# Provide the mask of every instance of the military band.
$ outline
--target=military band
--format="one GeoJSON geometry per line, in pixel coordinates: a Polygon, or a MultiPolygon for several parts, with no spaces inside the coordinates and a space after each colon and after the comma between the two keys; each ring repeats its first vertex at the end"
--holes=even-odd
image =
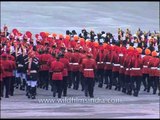
{"type": "MultiPolygon", "coordinates": [[[[110,34],[102,35],[98,39],[92,35],[88,37],[87,33],[85,37],[84,34],[79,35],[73,34],[75,35],[66,34],[66,36],[54,34],[50,35],[48,33],[42,32],[40,34],[36,34],[36,40],[33,39],[32,35],[27,32],[21,39],[19,31],[14,29],[11,34],[6,35],[4,32],[1,32],[1,43],[0,72],[1,97],[9,98],[9,96],[13,96],[15,94],[14,89],[15,88],[26,91],[26,96],[29,98],[35,99],[37,94],[37,88],[47,90],[51,88],[52,94],[54,98],[58,92],[58,98],[65,97],[69,94],[67,89],[74,89],[75,93],[80,87],[83,94],[87,97],[93,98],[96,94],[96,90],[94,90],[95,84],[100,88],[104,88],[111,90],[114,86],[114,90],[118,92],[122,91],[122,93],[138,97],[140,94],[141,87],[143,84],[144,91],[149,92],[152,90],[153,94],[160,93],[160,60],[159,55],[160,50],[153,47],[154,44],[158,46],[159,38],[155,44],[155,40],[150,40],[154,38],[152,36],[148,41],[152,46],[153,49],[150,48],[151,46],[145,47],[139,44],[136,48],[132,42],[131,43],[132,39],[127,37],[128,41],[122,40],[122,36],[119,31],[119,40],[117,41],[113,40],[109,41],[110,34]],[[103,42],[99,39],[105,39],[103,42]]],[[[106,32],[101,32],[104,34],[106,32]]]]}

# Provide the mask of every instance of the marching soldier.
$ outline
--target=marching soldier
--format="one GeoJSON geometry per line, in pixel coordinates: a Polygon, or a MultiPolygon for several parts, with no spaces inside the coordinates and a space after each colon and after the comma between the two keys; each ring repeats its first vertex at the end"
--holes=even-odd
{"type": "Polygon", "coordinates": [[[95,83],[94,79],[95,75],[94,72],[96,68],[96,61],[92,58],[92,54],[87,54],[87,58],[85,59],[83,59],[82,64],[83,72],[85,80],[85,95],[87,98],[89,92],[89,95],[92,99],[94,97],[93,93],[94,89],[94,83],[95,83]]]}
{"type": "Polygon", "coordinates": [[[43,86],[43,90],[44,88],[47,90],[48,90],[49,82],[49,67],[47,63],[49,62],[47,61],[53,57],[48,53],[48,49],[47,47],[44,51],[44,55],[43,53],[40,58],[41,58],[40,61],[40,71],[41,69],[40,79],[42,79],[43,86]]]}
{"type": "Polygon", "coordinates": [[[63,92],[63,96],[67,96],[67,88],[68,82],[67,84],[68,80],[68,72],[69,64],[69,60],[63,56],[65,55],[63,54],[62,54],[60,59],[60,63],[61,61],[64,65],[63,76],[63,84],[62,88],[63,92]]]}
{"type": "MultiPolygon", "coordinates": [[[[3,66],[4,69],[3,80],[4,85],[5,89],[5,98],[9,98],[10,87],[9,86],[12,74],[13,74],[12,64],[10,62],[7,58],[7,55],[8,54],[4,53],[0,56],[2,57],[2,62],[1,62],[3,66]]],[[[3,93],[3,90],[2,91],[3,93]]],[[[3,97],[3,94],[2,95],[3,97]]]]}
{"type": "Polygon", "coordinates": [[[128,52],[126,54],[123,65],[125,69],[125,71],[124,76],[125,74],[124,88],[122,89],[123,91],[121,92],[126,93],[129,95],[132,95],[131,85],[130,80],[131,82],[130,77],[130,71],[131,65],[132,51],[128,50],[128,52]]]}
{"type": "Polygon", "coordinates": [[[160,76],[159,75],[160,70],[159,72],[158,68],[160,64],[160,59],[158,58],[157,57],[157,53],[158,52],[154,51],[150,54],[152,54],[152,57],[149,62],[149,69],[150,67],[149,78],[150,82],[148,86],[148,90],[150,91],[150,87],[152,86],[153,90],[153,94],[156,94],[157,88],[160,90],[160,88],[157,87],[160,87],[159,84],[160,84],[159,79],[160,76]]]}
{"type": "Polygon", "coordinates": [[[72,65],[71,61],[72,57],[72,49],[70,48],[68,48],[68,50],[65,54],[64,52],[65,59],[66,57],[69,61],[68,75],[68,88],[71,88],[73,80],[72,77],[72,65]]]}
{"type": "Polygon", "coordinates": [[[79,69],[80,67],[79,62],[80,58],[79,53],[79,49],[77,48],[75,48],[75,50],[73,54],[72,55],[71,61],[72,65],[72,68],[73,72],[72,70],[73,75],[72,73],[73,77],[72,75],[73,83],[73,89],[78,90],[79,86],[80,79],[79,81],[80,77],[79,69]]]}
{"type": "Polygon", "coordinates": [[[36,94],[36,89],[38,76],[39,64],[39,59],[36,57],[35,52],[36,51],[32,51],[29,55],[28,63],[26,63],[26,66],[25,66],[27,70],[27,85],[28,89],[27,94],[28,98],[30,98],[35,99],[36,97],[35,98],[36,94]]]}
{"type": "Polygon", "coordinates": [[[104,70],[106,85],[106,89],[110,87],[108,86],[111,86],[111,80],[112,70],[111,57],[111,49],[112,49],[110,45],[109,44],[106,50],[105,48],[104,55],[104,64],[105,62],[104,70]]]}
{"type": "Polygon", "coordinates": [[[102,88],[103,86],[104,81],[103,83],[104,79],[104,65],[103,60],[104,58],[103,53],[103,49],[99,50],[99,51],[97,55],[96,62],[97,60],[97,77],[99,82],[98,87],[102,88]]]}
{"type": "Polygon", "coordinates": [[[150,84],[149,75],[149,70],[150,70],[148,66],[151,56],[150,57],[151,51],[149,49],[145,49],[145,56],[143,58],[143,68],[142,69],[143,77],[142,81],[144,86],[144,91],[148,90],[146,91],[149,92],[148,84],[150,84]]]}
{"type": "Polygon", "coordinates": [[[2,64],[2,60],[0,58],[0,101],[2,96],[3,98],[3,82],[4,72],[4,68],[2,64]]]}
{"type": "Polygon", "coordinates": [[[140,55],[140,54],[135,52],[133,55],[132,59],[131,60],[131,71],[130,75],[131,79],[131,91],[132,89],[134,93],[132,94],[137,97],[140,90],[141,85],[142,73],[141,69],[143,65],[142,63],[142,59],[140,55]]]}
{"type": "Polygon", "coordinates": [[[53,61],[51,64],[51,69],[53,72],[52,76],[52,80],[53,84],[52,82],[53,88],[53,97],[57,96],[56,95],[57,90],[58,92],[58,98],[61,98],[62,90],[63,78],[64,64],[59,60],[60,58],[60,56],[56,56],[56,61],[53,61]]]}
{"type": "Polygon", "coordinates": [[[8,55],[8,60],[10,63],[12,67],[11,68],[10,78],[9,91],[10,89],[9,93],[12,97],[14,93],[14,89],[15,77],[14,72],[16,68],[16,63],[14,57],[12,55],[8,55]]]}
{"type": "Polygon", "coordinates": [[[16,88],[18,88],[20,84],[20,90],[25,90],[26,80],[26,72],[24,68],[24,62],[25,64],[24,59],[23,52],[24,54],[24,52],[22,48],[22,45],[18,45],[20,46],[16,47],[16,62],[17,66],[16,81],[17,85],[16,88]]]}
{"type": "Polygon", "coordinates": [[[121,52],[122,51],[119,55],[120,59],[120,63],[119,76],[120,85],[118,89],[120,91],[122,87],[122,92],[123,92],[127,91],[125,89],[125,76],[124,72],[125,74],[124,62],[126,55],[125,57],[126,53],[126,48],[121,48],[121,52]]]}
{"type": "Polygon", "coordinates": [[[114,86],[114,83],[116,87],[115,88],[116,91],[119,87],[119,70],[120,66],[119,59],[119,47],[114,46],[115,50],[113,49],[111,58],[111,62],[113,66],[112,67],[112,75],[111,88],[113,84],[114,86]]]}

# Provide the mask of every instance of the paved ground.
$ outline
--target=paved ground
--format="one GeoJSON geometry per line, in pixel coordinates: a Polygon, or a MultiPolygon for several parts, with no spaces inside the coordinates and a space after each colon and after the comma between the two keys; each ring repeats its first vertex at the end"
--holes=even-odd
{"type": "Polygon", "coordinates": [[[98,88],[96,84],[95,90],[94,99],[92,99],[84,97],[84,93],[79,89],[79,90],[68,89],[68,97],[62,97],[62,99],[53,98],[50,90],[48,91],[42,89],[38,89],[37,99],[33,100],[26,97],[24,91],[16,90],[15,92],[15,96],[9,98],[2,98],[1,103],[1,118],[160,118],[159,111],[159,98],[158,94],[154,95],[151,93],[144,92],[143,90],[140,92],[139,97],[130,96],[118,91],[105,89],[104,87],[102,88],[98,88]]]}

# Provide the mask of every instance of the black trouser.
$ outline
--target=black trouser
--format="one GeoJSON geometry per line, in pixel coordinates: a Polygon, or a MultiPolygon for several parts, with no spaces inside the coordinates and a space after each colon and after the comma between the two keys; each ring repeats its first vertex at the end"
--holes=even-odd
{"type": "Polygon", "coordinates": [[[73,80],[72,75],[72,71],[68,71],[68,87],[71,88],[73,80]]]}
{"type": "Polygon", "coordinates": [[[98,87],[103,87],[103,82],[104,74],[104,70],[102,69],[98,69],[97,72],[97,76],[99,83],[98,87]]]}
{"type": "Polygon", "coordinates": [[[48,70],[46,71],[42,71],[40,72],[40,76],[41,80],[40,80],[42,83],[43,89],[44,87],[47,91],[48,90],[49,84],[49,71],[48,70]]]}
{"type": "Polygon", "coordinates": [[[61,80],[54,80],[52,81],[53,83],[53,96],[55,97],[56,96],[56,92],[58,92],[58,98],[61,98],[62,91],[62,87],[63,81],[61,80]]]}
{"type": "Polygon", "coordinates": [[[117,70],[116,72],[112,72],[112,75],[111,86],[115,85],[116,87],[117,88],[119,84],[119,72],[117,70]]]}
{"type": "Polygon", "coordinates": [[[95,79],[94,77],[95,82],[99,82],[98,79],[98,71],[97,69],[94,71],[95,75],[95,79]]]}
{"type": "Polygon", "coordinates": [[[74,89],[78,90],[79,86],[79,71],[73,71],[73,86],[74,84],[73,89],[74,89]]]}
{"type": "Polygon", "coordinates": [[[84,83],[85,85],[84,81],[84,77],[82,72],[80,72],[80,78],[82,89],[83,92],[84,88],[84,83]]]}
{"type": "Polygon", "coordinates": [[[141,81],[142,77],[140,76],[132,76],[131,79],[131,90],[133,90],[135,96],[138,96],[138,94],[140,90],[141,85],[141,81]]]}
{"type": "Polygon", "coordinates": [[[111,82],[112,70],[105,70],[104,73],[105,81],[107,86],[109,86],[111,82]]]}
{"type": "Polygon", "coordinates": [[[89,96],[92,97],[93,97],[94,86],[94,82],[95,82],[93,78],[85,78],[85,94],[87,97],[89,92],[89,96]]]}
{"type": "Polygon", "coordinates": [[[68,76],[64,76],[63,79],[63,87],[62,85],[63,92],[63,96],[66,96],[67,94],[67,90],[68,80],[68,76]]]}
{"type": "Polygon", "coordinates": [[[143,77],[142,82],[144,86],[144,89],[147,89],[148,88],[149,78],[149,74],[143,74],[143,77]],[[147,79],[147,80],[146,81],[146,79],[147,79]]]}
{"type": "Polygon", "coordinates": [[[9,87],[10,83],[11,77],[5,77],[3,83],[4,81],[5,93],[5,97],[9,97],[10,85],[9,87]]]}
{"type": "Polygon", "coordinates": [[[10,86],[9,84],[10,88],[10,92],[9,92],[11,96],[13,96],[14,90],[15,77],[16,76],[12,76],[10,82],[10,86]]]}
{"type": "Polygon", "coordinates": [[[43,85],[44,87],[43,83],[44,85],[42,74],[44,73],[41,71],[39,71],[39,76],[38,87],[42,88],[43,85]]]}
{"type": "Polygon", "coordinates": [[[118,87],[119,91],[122,87],[124,90],[125,86],[124,88],[125,84],[125,75],[122,73],[119,74],[119,80],[118,87]]]}
{"type": "Polygon", "coordinates": [[[158,93],[160,97],[160,75],[158,78],[158,87],[159,93],[158,93]]]}
{"type": "Polygon", "coordinates": [[[52,80],[52,76],[53,72],[49,72],[49,83],[51,86],[51,90],[53,93],[53,89],[52,80]]]}
{"type": "Polygon", "coordinates": [[[125,88],[127,92],[130,93],[132,92],[131,87],[131,83],[130,76],[129,75],[125,75],[125,86],[124,90],[125,88]]]}
{"type": "Polygon", "coordinates": [[[0,81],[0,97],[3,97],[3,87],[4,89],[3,81],[0,81]]]}
{"type": "Polygon", "coordinates": [[[157,76],[150,76],[149,79],[148,89],[150,92],[150,87],[154,88],[153,89],[153,94],[156,94],[157,89],[159,89],[160,91],[160,88],[157,87],[160,87],[159,82],[159,77],[157,76]]]}

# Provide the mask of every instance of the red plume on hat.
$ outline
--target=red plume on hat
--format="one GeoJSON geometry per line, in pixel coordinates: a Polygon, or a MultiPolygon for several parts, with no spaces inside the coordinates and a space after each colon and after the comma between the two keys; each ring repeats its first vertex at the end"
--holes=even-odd
{"type": "Polygon", "coordinates": [[[97,42],[93,42],[94,47],[97,47],[95,48],[99,47],[99,43],[97,42]]]}
{"type": "Polygon", "coordinates": [[[156,57],[157,56],[157,52],[155,51],[154,51],[151,53],[153,57],[156,57]]]}
{"type": "Polygon", "coordinates": [[[4,59],[7,59],[7,55],[8,54],[4,53],[0,56],[4,59]]]}
{"type": "Polygon", "coordinates": [[[40,36],[43,38],[47,37],[46,36],[46,33],[44,32],[40,32],[40,36]]]}
{"type": "Polygon", "coordinates": [[[26,34],[28,38],[32,38],[32,33],[29,31],[28,31],[24,34],[26,34]]]}
{"type": "Polygon", "coordinates": [[[17,29],[13,29],[12,32],[14,35],[18,35],[16,34],[19,33],[17,29]]]}
{"type": "Polygon", "coordinates": [[[38,39],[39,35],[40,34],[35,34],[35,38],[38,39]]]}

